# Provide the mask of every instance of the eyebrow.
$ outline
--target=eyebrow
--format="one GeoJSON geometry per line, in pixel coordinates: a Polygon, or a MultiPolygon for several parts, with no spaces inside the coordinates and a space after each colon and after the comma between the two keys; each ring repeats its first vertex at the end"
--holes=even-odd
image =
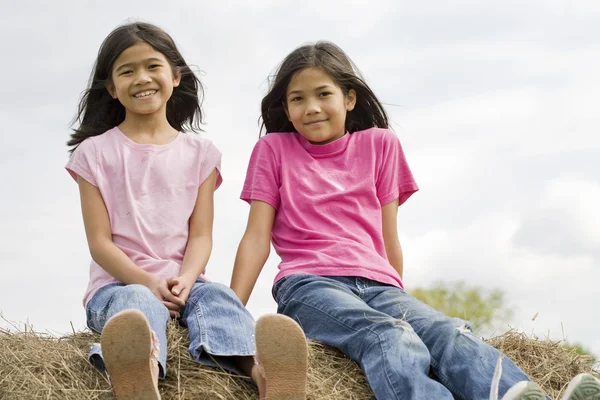
{"type": "MultiPolygon", "coordinates": [[[[332,86],[327,84],[325,85],[323,85],[316,88],[313,90],[318,91],[332,86]]],[[[288,93],[288,95],[296,94],[300,94],[304,92],[301,90],[293,90],[288,93]]]]}
{"type": "MultiPolygon", "coordinates": [[[[130,62],[132,63],[126,63],[119,66],[115,71],[116,72],[124,68],[133,66],[136,63],[130,62]]],[[[142,61],[144,62],[163,62],[165,61],[155,57],[152,57],[145,60],[142,61]]]]}

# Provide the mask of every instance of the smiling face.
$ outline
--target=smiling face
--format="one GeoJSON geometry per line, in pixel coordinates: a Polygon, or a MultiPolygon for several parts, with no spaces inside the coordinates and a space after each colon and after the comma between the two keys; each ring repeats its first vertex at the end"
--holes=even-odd
{"type": "Polygon", "coordinates": [[[166,105],[172,94],[174,87],[179,86],[180,76],[171,66],[164,55],[145,42],[140,42],[123,51],[115,61],[112,70],[111,84],[107,85],[107,89],[113,98],[118,99],[125,108],[127,116],[148,116],[163,112],[166,117],[166,105]]]}
{"type": "Polygon", "coordinates": [[[346,113],[354,109],[356,101],[356,93],[352,88],[346,96],[342,90],[331,78],[326,72],[319,68],[310,67],[296,73],[291,79],[286,91],[286,113],[288,118],[293,125],[297,132],[313,144],[326,144],[340,138],[346,133],[345,128],[346,113]]]}

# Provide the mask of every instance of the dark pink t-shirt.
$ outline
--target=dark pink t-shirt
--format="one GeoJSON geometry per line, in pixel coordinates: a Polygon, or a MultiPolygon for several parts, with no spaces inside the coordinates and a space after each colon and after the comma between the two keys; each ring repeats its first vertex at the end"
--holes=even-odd
{"type": "Polygon", "coordinates": [[[277,209],[272,231],[272,243],[281,260],[275,281],[292,274],[305,273],[323,276],[353,276],[369,278],[380,282],[402,287],[401,278],[387,259],[382,233],[381,207],[398,198],[401,205],[418,189],[408,165],[398,138],[391,130],[374,128],[347,134],[333,142],[323,145],[313,145],[297,133],[271,133],[261,138],[255,146],[251,156],[241,197],[244,201],[261,200],[277,209]]]}

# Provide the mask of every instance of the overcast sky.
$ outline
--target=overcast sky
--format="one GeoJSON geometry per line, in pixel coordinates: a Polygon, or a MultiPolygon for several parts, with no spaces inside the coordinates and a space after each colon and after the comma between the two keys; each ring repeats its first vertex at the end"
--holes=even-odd
{"type": "MultiPolygon", "coordinates": [[[[114,27],[135,18],[158,24],[173,36],[188,63],[196,65],[205,86],[206,135],[223,153],[224,183],[216,193],[214,248],[207,270],[210,279],[229,284],[236,248],[245,228],[248,206],[239,199],[249,154],[258,137],[259,102],[267,89],[267,77],[288,52],[306,42],[324,39],[335,41],[352,57],[387,108],[421,190],[400,208],[398,220],[405,257],[405,283],[408,288],[444,280],[502,289],[515,313],[512,325],[529,333],[580,342],[600,356],[600,314],[597,310],[600,269],[600,3],[596,0],[410,1],[172,1],[18,1],[2,0],[0,23],[0,123],[0,180],[2,187],[0,214],[0,309],[7,320],[32,323],[36,329],[60,334],[86,326],[81,300],[88,281],[89,255],[84,235],[77,186],[63,169],[68,157],[65,143],[81,92],[85,87],[101,41],[114,27]]],[[[248,306],[255,316],[276,310],[269,291],[278,260],[273,251],[248,306]]]]}

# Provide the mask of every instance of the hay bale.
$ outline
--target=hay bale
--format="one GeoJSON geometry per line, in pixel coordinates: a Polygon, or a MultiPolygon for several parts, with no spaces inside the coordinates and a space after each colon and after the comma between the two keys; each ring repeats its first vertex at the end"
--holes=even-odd
{"type": "Polygon", "coordinates": [[[594,358],[588,355],[580,355],[574,350],[562,346],[560,341],[541,340],[535,336],[531,338],[521,332],[510,330],[502,335],[486,341],[515,362],[529,377],[540,385],[551,398],[558,399],[562,397],[562,393],[572,377],[580,373],[590,372],[600,377],[598,371],[594,369],[594,358]]]}
{"type": "MultiPolygon", "coordinates": [[[[13,332],[0,329],[0,399],[11,400],[55,399],[66,400],[92,400],[113,399],[108,379],[93,368],[86,360],[90,343],[99,340],[97,336],[86,331],[60,338],[30,330],[13,332]]],[[[163,400],[183,399],[240,400],[258,399],[258,395],[254,386],[243,379],[218,370],[200,366],[193,362],[187,350],[188,341],[186,331],[172,323],[168,330],[169,349],[168,378],[159,384],[163,400]]],[[[578,373],[591,370],[591,359],[577,355],[574,351],[563,348],[559,343],[527,338],[524,334],[511,331],[504,335],[491,339],[490,343],[510,356],[552,396],[556,396],[572,376],[578,373]]],[[[362,400],[374,398],[358,366],[339,352],[326,346],[311,342],[309,348],[310,354],[308,400],[362,400]]]]}

